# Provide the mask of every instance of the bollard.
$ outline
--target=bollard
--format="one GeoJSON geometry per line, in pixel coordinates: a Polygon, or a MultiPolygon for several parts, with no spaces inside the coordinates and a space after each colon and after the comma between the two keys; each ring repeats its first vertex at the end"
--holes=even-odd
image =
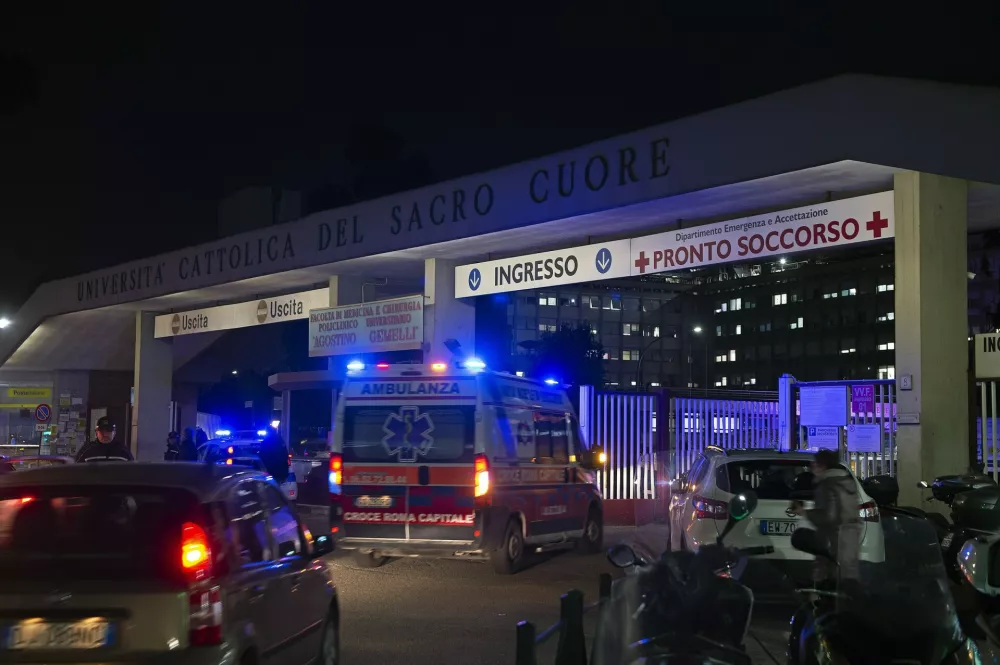
{"type": "Polygon", "coordinates": [[[583,620],[583,593],[578,590],[572,590],[562,596],[560,613],[561,627],[555,662],[555,665],[586,665],[587,661],[583,620]]]}
{"type": "Polygon", "coordinates": [[[612,576],[608,573],[601,573],[599,577],[599,600],[603,602],[609,600],[611,596],[612,582],[612,576]]]}
{"type": "Polygon", "coordinates": [[[522,621],[517,624],[516,631],[516,650],[515,665],[536,665],[535,650],[535,638],[536,640],[535,626],[531,623],[526,621],[522,621]]]}

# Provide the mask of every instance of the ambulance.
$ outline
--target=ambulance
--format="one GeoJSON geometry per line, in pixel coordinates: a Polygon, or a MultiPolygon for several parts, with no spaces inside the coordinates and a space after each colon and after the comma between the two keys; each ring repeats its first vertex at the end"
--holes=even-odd
{"type": "Polygon", "coordinates": [[[486,371],[478,360],[458,364],[390,365],[382,363],[370,368],[352,362],[338,402],[330,457],[331,531],[342,549],[352,550],[357,566],[378,567],[390,557],[408,556],[488,558],[499,575],[519,571],[530,553],[571,547],[587,553],[601,551],[603,534],[602,500],[592,474],[603,455],[584,447],[574,409],[561,387],[508,374],[486,371]]]}

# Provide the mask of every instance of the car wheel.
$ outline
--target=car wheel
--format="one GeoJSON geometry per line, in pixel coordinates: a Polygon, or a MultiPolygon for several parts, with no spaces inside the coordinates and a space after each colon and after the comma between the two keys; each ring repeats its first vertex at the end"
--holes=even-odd
{"type": "Polygon", "coordinates": [[[388,557],[378,556],[372,551],[354,550],[352,557],[355,565],[361,568],[376,568],[386,564],[388,557]]]}
{"type": "Polygon", "coordinates": [[[502,575],[510,575],[516,573],[521,568],[524,558],[524,540],[520,525],[520,521],[516,518],[511,518],[507,524],[503,541],[500,547],[491,553],[490,557],[495,573],[502,575]]]}
{"type": "Polygon", "coordinates": [[[595,506],[590,506],[581,539],[577,543],[577,551],[584,554],[591,554],[598,553],[602,550],[603,544],[603,523],[601,511],[595,506]]]}
{"type": "Polygon", "coordinates": [[[331,613],[324,624],[322,638],[319,655],[316,661],[317,665],[336,665],[340,662],[339,637],[339,626],[335,615],[331,613]]]}

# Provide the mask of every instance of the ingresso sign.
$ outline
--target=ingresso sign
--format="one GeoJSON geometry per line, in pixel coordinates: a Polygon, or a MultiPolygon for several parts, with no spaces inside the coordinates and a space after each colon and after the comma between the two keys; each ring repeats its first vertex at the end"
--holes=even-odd
{"type": "Polygon", "coordinates": [[[155,318],[154,337],[159,338],[256,326],[308,318],[310,309],[326,306],[329,302],[329,289],[317,289],[311,291],[171,314],[162,315],[155,318]]]}
{"type": "Polygon", "coordinates": [[[1000,379],[1000,333],[975,334],[974,342],[975,352],[974,357],[976,378],[983,379],[1000,379]]]}
{"type": "Polygon", "coordinates": [[[751,263],[770,257],[817,249],[894,238],[894,193],[889,191],[859,197],[687,228],[641,237],[460,266],[455,269],[455,295],[459,298],[671,271],[739,261],[751,263]]]}
{"type": "Polygon", "coordinates": [[[609,242],[455,267],[455,297],[466,297],[525,289],[538,288],[629,276],[629,240],[620,240],[609,242]]]}
{"type": "Polygon", "coordinates": [[[423,342],[423,294],[407,297],[332,308],[316,309],[309,312],[309,356],[315,357],[420,349],[423,342]]]}

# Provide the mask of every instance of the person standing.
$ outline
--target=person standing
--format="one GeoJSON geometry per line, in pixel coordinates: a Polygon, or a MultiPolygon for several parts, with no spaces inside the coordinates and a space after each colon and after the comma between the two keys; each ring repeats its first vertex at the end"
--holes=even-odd
{"type": "Polygon", "coordinates": [[[180,459],[181,451],[181,445],[180,436],[176,431],[172,431],[168,434],[167,441],[167,449],[164,455],[164,461],[177,461],[180,459]]]}
{"type": "Polygon", "coordinates": [[[860,577],[860,553],[862,530],[857,483],[851,474],[841,465],[838,453],[834,450],[822,449],[817,452],[811,468],[815,479],[814,509],[806,509],[799,503],[792,509],[796,514],[806,517],[815,527],[818,535],[826,541],[837,560],[836,564],[820,557],[816,558],[816,581],[858,581],[860,577]]]}
{"type": "Polygon", "coordinates": [[[103,461],[134,461],[134,457],[128,447],[116,439],[116,425],[106,416],[98,419],[95,429],[95,439],[86,443],[76,456],[76,462],[103,461]]]}

